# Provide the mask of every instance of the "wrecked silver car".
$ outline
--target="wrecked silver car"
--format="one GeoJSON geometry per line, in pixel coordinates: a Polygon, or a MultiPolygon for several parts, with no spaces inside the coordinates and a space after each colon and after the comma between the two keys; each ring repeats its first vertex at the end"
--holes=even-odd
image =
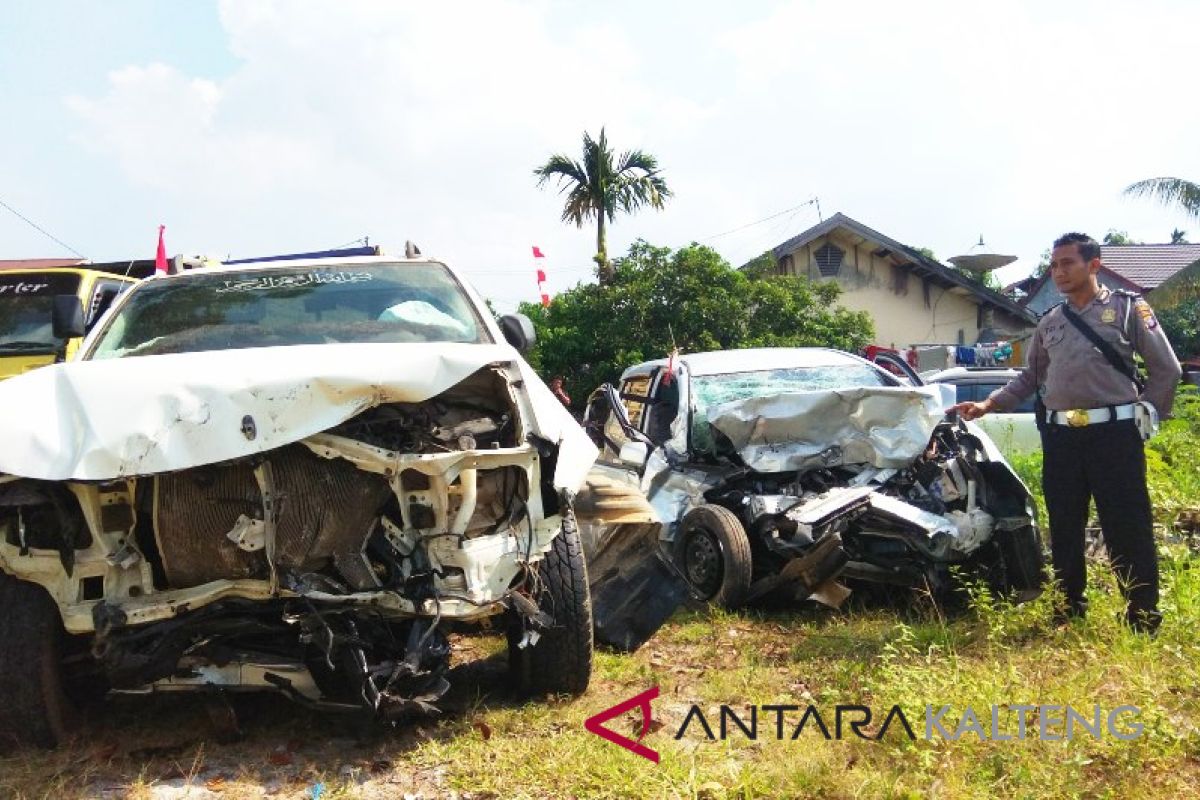
{"type": "MultiPolygon", "coordinates": [[[[71,709],[84,693],[267,689],[314,708],[394,719],[430,708],[447,691],[448,631],[462,625],[493,626],[508,637],[511,672],[521,688],[579,694],[589,683],[593,642],[590,600],[571,500],[597,450],[519,354],[533,339],[524,317],[493,319],[480,297],[437,260],[405,258],[370,257],[211,268],[149,279],[123,296],[85,343],[80,361],[39,370],[0,384],[0,738],[51,746],[70,733],[71,709]]],[[[56,303],[56,326],[71,329],[80,309],[56,303]]]]}
{"type": "MultiPolygon", "coordinates": [[[[640,364],[625,371],[618,387],[604,386],[590,398],[586,425],[602,452],[588,482],[610,492],[612,487],[638,487],[656,515],[660,542],[698,596],[731,608],[768,595],[813,599],[835,606],[845,600],[849,580],[927,588],[937,595],[950,585],[951,566],[977,569],[998,588],[1033,595],[1041,585],[1044,557],[1030,494],[990,440],[976,426],[945,419],[954,394],[939,386],[908,385],[869,361],[820,347],[697,353],[640,364]]],[[[611,529],[585,528],[585,546],[602,547],[611,529]]]]}

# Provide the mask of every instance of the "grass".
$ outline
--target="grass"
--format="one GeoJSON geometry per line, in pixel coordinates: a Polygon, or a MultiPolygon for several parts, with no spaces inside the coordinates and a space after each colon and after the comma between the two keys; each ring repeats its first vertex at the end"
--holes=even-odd
{"type": "MultiPolygon", "coordinates": [[[[245,714],[246,739],[221,745],[206,731],[199,702],[190,698],[134,698],[109,702],[76,747],[48,754],[25,752],[0,760],[0,796],[23,798],[172,796],[259,797],[267,787],[280,797],[309,797],[314,784],[324,784],[323,798],[390,796],[528,797],[695,798],[815,797],[1174,796],[1193,794],[1200,783],[1200,616],[1200,558],[1178,544],[1162,550],[1166,622],[1156,640],[1130,633],[1116,622],[1122,603],[1109,570],[1093,567],[1089,620],[1058,628],[1051,623],[1049,595],[1018,607],[975,587],[968,608],[949,618],[922,602],[899,608],[857,607],[850,614],[809,608],[735,613],[703,609],[681,611],[643,650],[631,655],[599,652],[592,690],[582,698],[518,702],[502,691],[501,643],[472,636],[455,642],[460,661],[447,716],[361,739],[343,733],[330,721],[266,699],[251,703],[245,714]],[[732,706],[745,718],[747,704],[816,705],[832,729],[836,704],[863,704],[879,715],[899,703],[920,737],[925,705],[950,705],[947,730],[967,705],[985,715],[992,705],[1021,703],[1113,708],[1124,704],[1140,706],[1144,733],[1134,741],[1079,736],[1072,742],[957,740],[911,741],[894,725],[881,741],[823,739],[811,724],[795,742],[788,737],[799,716],[789,713],[782,742],[764,714],[757,742],[740,737],[710,742],[694,724],[680,740],[673,738],[693,703],[700,707],[716,730],[719,703],[732,706]],[[584,719],[655,684],[662,690],[653,707],[657,726],[644,741],[662,755],[657,766],[584,731],[584,719]],[[187,785],[213,793],[185,795],[187,785]]],[[[634,736],[633,717],[609,725],[634,736]]]]}
{"type": "MultiPolygon", "coordinates": [[[[920,598],[883,608],[858,601],[841,613],[806,607],[733,613],[712,609],[683,609],[635,655],[598,652],[591,690],[583,698],[520,702],[503,690],[503,642],[487,637],[456,638],[452,689],[444,716],[362,736],[344,725],[267,697],[241,703],[244,738],[222,744],[204,717],[203,701],[193,697],[140,697],[111,699],[84,721],[77,744],[48,754],[28,751],[0,758],[0,798],[132,797],[310,798],[319,783],[323,800],[366,797],[552,798],[967,797],[1079,797],[1192,796],[1200,789],[1200,567],[1200,557],[1186,537],[1171,535],[1159,547],[1165,622],[1156,639],[1132,634],[1117,622],[1123,604],[1111,573],[1101,562],[1090,569],[1088,620],[1059,627],[1051,621],[1051,594],[1019,607],[972,586],[964,609],[948,616],[920,598]],[[952,730],[963,708],[1025,703],[1089,709],[1139,706],[1143,735],[1131,741],[1080,735],[1072,741],[981,741],[971,733],[956,741],[909,739],[894,725],[881,741],[823,739],[810,724],[795,742],[788,737],[799,716],[790,714],[782,742],[764,715],[757,742],[742,737],[710,741],[693,725],[680,740],[674,736],[694,703],[715,726],[721,703],[746,716],[748,705],[815,705],[830,724],[837,704],[866,704],[879,716],[898,703],[920,737],[925,705],[951,705],[945,728],[952,730]],[[657,766],[584,731],[583,720],[654,685],[661,689],[654,706],[655,727],[644,742],[662,755],[657,766]]],[[[1158,523],[1167,529],[1188,509],[1200,505],[1200,396],[1182,394],[1177,416],[1148,447],[1149,480],[1158,523]]],[[[1036,456],[1013,463],[1040,501],[1040,461],[1036,456]]],[[[634,736],[640,727],[632,716],[609,726],[634,736]]]]}

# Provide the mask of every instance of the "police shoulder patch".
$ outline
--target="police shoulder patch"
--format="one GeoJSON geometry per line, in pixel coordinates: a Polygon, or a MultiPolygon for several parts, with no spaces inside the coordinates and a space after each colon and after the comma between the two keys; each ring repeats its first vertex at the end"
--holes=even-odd
{"type": "Polygon", "coordinates": [[[1151,307],[1145,300],[1139,297],[1134,304],[1134,309],[1142,321],[1143,326],[1148,330],[1154,330],[1158,324],[1151,307]]]}

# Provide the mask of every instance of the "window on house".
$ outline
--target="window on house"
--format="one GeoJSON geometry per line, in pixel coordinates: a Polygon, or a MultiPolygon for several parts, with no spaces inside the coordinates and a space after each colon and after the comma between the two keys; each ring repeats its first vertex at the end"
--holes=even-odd
{"type": "Polygon", "coordinates": [[[838,275],[845,254],[843,250],[829,243],[827,243],[815,251],[814,256],[821,277],[833,277],[838,275]]]}

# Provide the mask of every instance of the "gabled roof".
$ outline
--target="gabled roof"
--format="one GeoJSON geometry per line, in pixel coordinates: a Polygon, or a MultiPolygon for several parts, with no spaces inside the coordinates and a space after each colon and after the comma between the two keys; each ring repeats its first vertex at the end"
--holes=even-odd
{"type": "Polygon", "coordinates": [[[843,229],[863,239],[873,242],[896,257],[918,276],[928,278],[946,287],[961,287],[977,297],[979,301],[1000,309],[1033,325],[1037,318],[1027,309],[1010,298],[985,286],[977,281],[926,256],[914,248],[903,244],[872,229],[839,212],[828,219],[773,248],[772,252],[777,260],[814,241],[838,229],[843,229]]]}
{"type": "Polygon", "coordinates": [[[1137,244],[1133,245],[1101,245],[1101,256],[1104,266],[1137,286],[1143,291],[1154,289],[1177,272],[1200,259],[1200,244],[1137,244]]]}

